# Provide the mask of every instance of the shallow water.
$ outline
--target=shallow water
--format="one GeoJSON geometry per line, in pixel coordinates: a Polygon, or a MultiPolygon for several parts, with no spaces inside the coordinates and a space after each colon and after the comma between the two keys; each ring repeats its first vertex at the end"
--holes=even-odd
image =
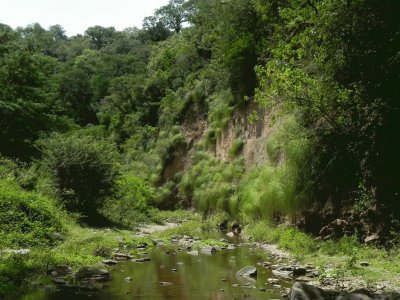
{"type": "MultiPolygon", "coordinates": [[[[120,300],[137,299],[172,299],[176,300],[187,299],[216,299],[220,300],[227,299],[282,299],[279,289],[274,289],[269,285],[265,284],[268,278],[273,277],[270,270],[256,264],[269,259],[264,251],[255,248],[241,247],[231,250],[221,250],[214,254],[200,254],[196,257],[185,252],[179,252],[176,247],[156,247],[144,255],[150,257],[151,261],[143,263],[138,263],[130,261],[123,262],[108,268],[111,273],[111,280],[102,284],[101,288],[94,292],[83,292],[75,290],[59,290],[54,287],[40,287],[24,296],[23,300],[70,300],[93,299],[105,300],[116,299],[120,300]],[[255,279],[237,277],[236,272],[246,266],[256,266],[258,275],[255,279]],[[159,282],[169,282],[173,285],[160,285],[159,282]],[[131,277],[132,281],[125,281],[126,277],[131,277]],[[266,291],[260,291],[259,288],[266,288],[266,291]]],[[[290,287],[289,283],[282,282],[282,286],[290,287]]],[[[137,257],[143,256],[138,250],[137,257]]]]}

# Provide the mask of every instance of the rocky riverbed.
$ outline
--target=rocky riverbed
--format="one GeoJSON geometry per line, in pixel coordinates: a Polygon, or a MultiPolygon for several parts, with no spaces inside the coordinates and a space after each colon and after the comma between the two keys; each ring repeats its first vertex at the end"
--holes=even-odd
{"type": "MultiPolygon", "coordinates": [[[[290,254],[279,249],[274,245],[244,241],[236,235],[223,237],[214,244],[206,243],[197,237],[184,235],[168,239],[153,239],[150,245],[146,243],[140,243],[132,249],[122,244],[122,247],[114,249],[112,256],[105,259],[98,265],[84,267],[74,271],[67,265],[53,266],[48,270],[53,284],[33,287],[24,299],[37,300],[72,299],[131,299],[135,297],[139,299],[292,299],[400,299],[396,296],[386,292],[384,286],[380,288],[372,287],[365,288],[357,279],[347,280],[335,278],[321,277],[321,273],[326,271],[311,265],[299,265],[290,254]]],[[[368,263],[364,262],[367,268],[368,263]]]]}

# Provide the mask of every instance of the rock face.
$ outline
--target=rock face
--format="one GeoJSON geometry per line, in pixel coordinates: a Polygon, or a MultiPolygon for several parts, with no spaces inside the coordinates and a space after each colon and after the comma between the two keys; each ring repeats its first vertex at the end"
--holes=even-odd
{"type": "Polygon", "coordinates": [[[106,281],[110,279],[110,273],[108,270],[96,267],[83,267],[76,273],[75,274],[75,279],[79,281],[106,281]]]}

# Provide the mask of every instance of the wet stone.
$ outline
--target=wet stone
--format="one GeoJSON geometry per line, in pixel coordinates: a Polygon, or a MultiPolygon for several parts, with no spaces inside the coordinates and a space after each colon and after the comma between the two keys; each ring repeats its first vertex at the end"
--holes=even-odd
{"type": "Polygon", "coordinates": [[[200,252],[204,254],[215,254],[217,251],[215,247],[205,247],[201,249],[200,252]]]}
{"type": "Polygon", "coordinates": [[[125,253],[118,252],[120,253],[114,253],[113,257],[115,258],[113,259],[120,260],[128,260],[132,258],[133,257],[129,254],[125,253]]]}
{"type": "Polygon", "coordinates": [[[140,263],[149,262],[151,259],[148,257],[145,257],[141,258],[131,260],[134,262],[140,263]]]}
{"type": "Polygon", "coordinates": [[[102,263],[109,266],[118,264],[118,261],[110,259],[106,259],[108,260],[103,260],[102,263]]]}
{"type": "Polygon", "coordinates": [[[251,266],[248,266],[243,268],[236,273],[237,276],[246,277],[256,277],[257,275],[257,269],[255,267],[251,266]]]}
{"type": "Polygon", "coordinates": [[[164,286],[170,286],[174,284],[170,282],[169,282],[158,282],[159,285],[164,286]]]}
{"type": "Polygon", "coordinates": [[[277,284],[279,281],[279,279],[273,278],[268,278],[267,280],[269,284],[277,284]]]}
{"type": "Polygon", "coordinates": [[[81,280],[100,281],[105,281],[110,279],[110,273],[108,270],[96,267],[83,267],[76,273],[75,274],[75,279],[79,281],[81,280]]]}

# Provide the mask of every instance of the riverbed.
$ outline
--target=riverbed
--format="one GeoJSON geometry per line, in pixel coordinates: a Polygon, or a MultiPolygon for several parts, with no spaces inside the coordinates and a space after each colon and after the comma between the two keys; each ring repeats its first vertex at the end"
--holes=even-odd
{"type": "Polygon", "coordinates": [[[274,277],[270,270],[262,266],[262,262],[270,259],[267,253],[256,247],[235,244],[225,249],[219,249],[215,252],[202,249],[195,249],[191,251],[183,250],[175,245],[159,246],[149,249],[139,249],[132,253],[134,258],[124,261],[119,261],[116,265],[106,268],[110,271],[111,277],[109,281],[79,287],[75,285],[70,286],[44,285],[31,289],[22,299],[27,300],[73,300],[94,299],[105,300],[116,299],[120,300],[137,299],[174,299],[178,300],[189,299],[220,299],[283,299],[281,293],[291,286],[290,282],[279,281],[272,284],[267,280],[274,277]],[[257,276],[253,277],[245,276],[238,276],[237,272],[247,266],[254,266],[257,270],[257,276]],[[144,262],[135,262],[140,258],[146,258],[144,262]]]}

